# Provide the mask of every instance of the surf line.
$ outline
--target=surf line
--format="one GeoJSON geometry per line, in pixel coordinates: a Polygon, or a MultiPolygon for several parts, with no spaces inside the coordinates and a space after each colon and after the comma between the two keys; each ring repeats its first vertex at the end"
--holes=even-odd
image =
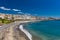
{"type": "Polygon", "coordinates": [[[23,33],[24,31],[25,35],[30,39],[28,40],[32,40],[32,36],[27,30],[23,28],[23,25],[19,25],[19,28],[23,33]]]}

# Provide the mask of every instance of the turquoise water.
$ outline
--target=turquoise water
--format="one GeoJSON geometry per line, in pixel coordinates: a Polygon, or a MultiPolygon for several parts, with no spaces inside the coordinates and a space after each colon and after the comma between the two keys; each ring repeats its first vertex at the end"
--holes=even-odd
{"type": "MultiPolygon", "coordinates": [[[[49,21],[44,21],[31,23],[28,23],[25,28],[32,34],[36,34],[35,35],[40,37],[41,38],[43,39],[41,40],[60,40],[60,21],[58,20],[51,20],[49,21]]],[[[37,40],[38,40],[38,39],[37,38],[37,40]]]]}

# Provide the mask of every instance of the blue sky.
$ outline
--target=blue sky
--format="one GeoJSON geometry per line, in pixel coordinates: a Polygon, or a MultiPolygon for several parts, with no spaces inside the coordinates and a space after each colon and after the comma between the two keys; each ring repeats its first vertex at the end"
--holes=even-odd
{"type": "Polygon", "coordinates": [[[0,12],[11,13],[16,14],[18,12],[25,13],[29,13],[33,15],[38,14],[36,15],[43,16],[49,16],[60,17],[60,0],[0,0],[0,8],[0,12]],[[1,7],[4,7],[6,9],[12,9],[10,10],[5,10],[1,9],[1,7]],[[22,10],[20,11],[14,11],[13,9],[22,10]]]}

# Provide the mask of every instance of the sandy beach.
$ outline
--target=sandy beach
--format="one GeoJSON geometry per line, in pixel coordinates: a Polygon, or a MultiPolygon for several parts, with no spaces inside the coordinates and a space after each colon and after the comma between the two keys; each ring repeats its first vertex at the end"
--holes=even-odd
{"type": "MultiPolygon", "coordinates": [[[[0,28],[2,31],[0,31],[0,38],[1,40],[35,40],[35,37],[33,36],[29,33],[28,30],[24,29],[24,26],[23,26],[26,23],[32,22],[32,21],[17,21],[13,23],[7,24],[7,27],[6,24],[5,25],[3,25],[3,27],[0,28]],[[6,26],[6,28],[4,28],[6,26]],[[4,30],[3,29],[4,29],[4,30]]],[[[34,22],[34,21],[33,21],[34,22]]]]}
{"type": "MultiPolygon", "coordinates": [[[[1,40],[31,40],[29,39],[29,33],[26,32],[28,34],[28,36],[21,29],[19,29],[20,24],[22,23],[23,24],[29,22],[29,21],[23,21],[23,22],[21,21],[20,23],[19,21],[15,22],[11,24],[7,24],[7,26],[6,25],[5,26],[4,25],[0,28],[2,30],[0,31],[0,38],[1,40]],[[6,28],[4,28],[6,26],[6,28]],[[3,29],[4,29],[4,30],[3,29]]],[[[26,31],[26,30],[25,30],[26,31]]]]}

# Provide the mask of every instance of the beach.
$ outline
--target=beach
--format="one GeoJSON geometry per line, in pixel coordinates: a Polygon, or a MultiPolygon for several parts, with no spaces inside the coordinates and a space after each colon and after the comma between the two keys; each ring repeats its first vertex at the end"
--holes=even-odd
{"type": "Polygon", "coordinates": [[[25,35],[30,39],[28,40],[32,40],[32,36],[27,30],[23,28],[23,25],[20,25],[19,28],[21,31],[25,33],[25,35]]]}
{"type": "MultiPolygon", "coordinates": [[[[32,21],[17,21],[13,23],[7,24],[7,27],[6,24],[2,26],[2,27],[0,28],[0,38],[1,40],[37,40],[37,37],[35,35],[33,35],[30,32],[24,28],[25,25],[24,24],[27,24],[29,23],[32,22],[32,21]],[[3,35],[3,34],[5,34],[3,35]],[[6,27],[5,27],[6,26],[6,27]],[[3,39],[2,39],[3,38],[3,39]]],[[[33,21],[34,22],[34,21],[33,21]]]]}
{"type": "Polygon", "coordinates": [[[27,30],[23,28],[23,24],[30,22],[31,21],[20,21],[22,22],[18,21],[13,23],[7,24],[7,27],[6,24],[1,26],[3,27],[0,28],[1,31],[0,32],[0,39],[2,40],[32,40],[32,36],[27,30]],[[6,28],[4,27],[6,26],[6,28]],[[22,25],[21,26],[21,24],[22,24],[22,25]],[[3,38],[4,39],[2,39],[2,38],[3,38]]]}

